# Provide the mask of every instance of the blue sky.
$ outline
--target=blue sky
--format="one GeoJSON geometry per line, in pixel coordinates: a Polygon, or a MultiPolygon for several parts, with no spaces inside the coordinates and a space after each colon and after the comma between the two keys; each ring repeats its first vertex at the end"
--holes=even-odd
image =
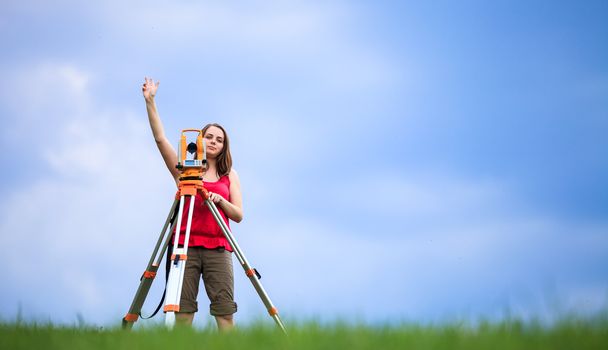
{"type": "MultiPolygon", "coordinates": [[[[126,312],[173,197],[174,186],[151,137],[140,89],[144,75],[161,80],[157,102],[169,139],[176,144],[180,130],[218,121],[227,128],[243,189],[245,220],[231,227],[250,261],[262,272],[264,285],[282,314],[290,318],[353,319],[369,322],[429,321],[514,315],[549,317],[565,310],[589,314],[605,308],[608,291],[608,186],[608,142],[604,135],[608,129],[608,3],[600,1],[390,2],[247,2],[148,1],[84,3],[72,1],[5,1],[0,16],[0,74],[1,160],[5,169],[0,176],[0,232],[6,253],[0,289],[0,319],[13,319],[20,308],[24,318],[71,323],[79,312],[89,323],[111,325],[126,312]]],[[[237,323],[265,317],[265,310],[236,265],[237,323]]],[[[205,294],[200,294],[199,326],[208,321],[205,294]]],[[[160,294],[157,284],[145,309],[151,309],[160,294]]]]}

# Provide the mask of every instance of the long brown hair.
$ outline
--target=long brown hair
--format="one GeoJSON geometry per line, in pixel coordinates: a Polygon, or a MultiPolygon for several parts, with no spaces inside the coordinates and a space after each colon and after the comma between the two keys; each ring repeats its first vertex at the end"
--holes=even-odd
{"type": "Polygon", "coordinates": [[[221,177],[230,173],[232,165],[232,159],[229,144],[229,140],[228,135],[225,130],[222,126],[216,123],[211,123],[202,128],[203,138],[210,126],[215,126],[223,131],[224,135],[223,149],[216,158],[217,174],[220,178],[221,177]]]}

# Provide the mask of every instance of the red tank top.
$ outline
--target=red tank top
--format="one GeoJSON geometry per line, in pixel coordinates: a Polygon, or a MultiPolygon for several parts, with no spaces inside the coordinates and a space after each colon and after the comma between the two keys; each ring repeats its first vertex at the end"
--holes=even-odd
{"type": "MultiPolygon", "coordinates": [[[[207,207],[201,194],[197,194],[195,198],[195,203],[188,246],[200,246],[212,249],[222,247],[229,251],[233,251],[231,247],[209,209],[207,207]]],[[[216,193],[229,201],[230,199],[230,184],[229,175],[224,175],[216,182],[203,182],[204,186],[208,191],[216,193]]],[[[184,243],[190,197],[185,198],[179,241],[180,246],[184,243]]],[[[222,218],[229,228],[229,221],[220,206],[216,204],[222,218]]],[[[171,238],[172,243],[174,238],[171,238]]]]}

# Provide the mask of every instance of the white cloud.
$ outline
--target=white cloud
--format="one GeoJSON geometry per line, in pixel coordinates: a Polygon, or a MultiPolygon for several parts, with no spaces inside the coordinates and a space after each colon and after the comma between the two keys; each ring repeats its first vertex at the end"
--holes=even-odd
{"type": "MultiPolygon", "coordinates": [[[[142,65],[175,61],[177,56],[200,57],[201,64],[231,61],[240,57],[244,63],[259,62],[261,66],[267,65],[284,75],[306,76],[314,79],[315,89],[337,93],[365,91],[376,88],[389,88],[398,82],[403,70],[403,62],[396,62],[378,47],[371,49],[355,34],[360,14],[355,13],[351,7],[337,3],[286,2],[241,4],[232,6],[223,2],[132,2],[109,1],[86,5],[88,9],[65,9],[66,13],[76,12],[80,16],[90,17],[90,21],[99,26],[98,31],[103,33],[103,39],[97,45],[107,50],[108,45],[114,50],[137,55],[142,65]]],[[[117,60],[123,61],[122,54],[117,60]]]]}
{"type": "MultiPolygon", "coordinates": [[[[579,273],[597,274],[596,262],[603,260],[608,250],[607,227],[567,221],[533,212],[520,207],[525,200],[516,196],[514,190],[493,180],[476,182],[465,179],[450,179],[434,176],[401,176],[385,176],[387,187],[370,186],[363,177],[334,184],[335,190],[326,194],[332,204],[350,215],[331,216],[325,220],[309,212],[299,212],[279,217],[257,218],[241,229],[242,246],[258,254],[255,261],[266,270],[267,280],[279,306],[283,305],[290,315],[318,316],[322,315],[361,316],[369,320],[403,319],[432,320],[453,317],[505,316],[505,309],[520,317],[546,316],[559,318],[559,309],[547,311],[544,305],[544,284],[552,281],[556,284],[555,299],[563,305],[574,305],[578,302],[585,303],[586,308],[576,309],[582,312],[596,311],[605,306],[601,302],[602,287],[593,289],[595,296],[588,302],[571,291],[588,285],[578,280],[579,273]],[[358,228],[350,223],[351,219],[376,224],[358,228]],[[368,201],[361,201],[363,188],[371,188],[368,201]]],[[[275,188],[275,192],[267,193],[267,198],[281,198],[283,189],[275,188]]],[[[252,300],[253,292],[245,291],[252,300]]],[[[251,288],[245,282],[242,288],[251,288]]]]}
{"type": "Polygon", "coordinates": [[[154,3],[146,2],[144,7],[141,3],[131,2],[127,3],[110,1],[101,3],[98,14],[113,33],[126,35],[129,41],[138,41],[144,44],[161,44],[169,42],[186,45],[227,42],[230,46],[255,47],[266,50],[279,45],[287,45],[292,48],[304,47],[311,42],[305,40],[334,34],[335,24],[331,21],[336,18],[339,10],[344,17],[348,9],[327,5],[313,5],[307,2],[275,3],[270,6],[265,2],[234,6],[224,3],[200,2],[160,2],[154,3]]]}
{"type": "MultiPolygon", "coordinates": [[[[263,1],[249,6],[230,6],[223,3],[189,3],[164,3],[147,6],[119,3],[109,3],[102,16],[106,26],[119,40],[137,43],[143,47],[166,48],[171,55],[182,52],[189,54],[200,54],[201,58],[226,53],[231,57],[245,55],[244,60],[270,62],[273,67],[290,71],[294,74],[314,75],[317,89],[345,92],[365,90],[381,86],[386,88],[395,83],[401,73],[401,65],[391,61],[387,55],[364,46],[351,34],[357,18],[349,7],[338,4],[299,2],[275,3],[270,6],[263,1]]],[[[155,56],[163,52],[156,50],[155,56]]]]}
{"type": "Polygon", "coordinates": [[[430,220],[434,218],[440,218],[444,221],[460,220],[458,221],[481,220],[488,213],[504,215],[509,215],[518,210],[515,202],[519,200],[513,196],[514,190],[496,179],[481,179],[476,181],[443,175],[436,171],[429,171],[422,173],[401,174],[387,169],[377,169],[374,173],[381,174],[381,181],[370,181],[368,177],[356,176],[345,179],[331,189],[331,197],[337,201],[337,207],[381,216],[399,217],[403,220],[430,220]]]}
{"type": "MultiPolygon", "coordinates": [[[[583,303],[588,307],[574,309],[581,312],[595,312],[605,306],[601,298],[603,286],[593,288],[593,297],[572,292],[587,286],[574,282],[581,268],[590,268],[586,259],[602,259],[608,248],[605,237],[595,234],[607,228],[568,226],[558,220],[551,221],[532,218],[505,218],[495,217],[487,222],[473,222],[450,227],[432,220],[412,232],[378,235],[374,232],[362,232],[346,228],[339,221],[326,221],[295,215],[289,217],[258,219],[246,226],[235,226],[237,238],[253,266],[258,267],[265,277],[262,281],[277,307],[290,317],[362,317],[369,321],[413,319],[418,320],[440,320],[444,317],[469,318],[474,320],[481,316],[504,317],[507,310],[514,316],[527,317],[542,316],[548,319],[561,316],[559,306],[551,310],[546,306],[546,299],[553,297],[557,304],[566,307],[583,303]],[[555,281],[554,295],[546,295],[544,288],[548,281],[555,281]],[[585,247],[590,244],[603,247],[591,253],[585,247]],[[573,270],[564,270],[562,263],[577,265],[573,270]],[[580,232],[578,236],[567,235],[576,227],[580,232]]],[[[248,281],[237,277],[237,290],[246,316],[261,312],[262,308],[248,281]]],[[[377,231],[391,230],[391,223],[378,222],[377,231]]]]}
{"type": "Polygon", "coordinates": [[[40,172],[31,182],[21,184],[2,199],[0,229],[4,244],[14,248],[7,252],[7,262],[2,268],[11,289],[3,291],[3,311],[22,301],[25,310],[35,314],[46,313],[64,321],[80,310],[103,317],[117,311],[108,304],[116,304],[117,292],[125,285],[121,282],[130,277],[136,282],[137,270],[145,268],[147,248],[153,244],[163,219],[149,220],[150,217],[165,217],[173,199],[174,186],[156,151],[147,122],[128,111],[97,108],[87,86],[87,72],[65,65],[42,65],[47,71],[38,67],[31,71],[40,72],[41,84],[34,89],[16,90],[13,96],[15,105],[29,101],[34,106],[24,112],[26,119],[22,124],[13,124],[16,130],[32,128],[40,136],[52,130],[44,139],[42,156],[36,169],[40,172]],[[42,288],[49,300],[58,299],[70,305],[62,312],[55,304],[41,305],[38,301],[42,288]],[[67,103],[70,99],[78,99],[79,107],[64,115],[62,107],[55,108],[57,102],[67,103]],[[61,86],[48,92],[53,96],[38,97],[40,92],[51,86],[61,86]],[[42,117],[37,111],[46,111],[42,117]]]}
{"type": "Polygon", "coordinates": [[[57,133],[67,119],[79,120],[93,117],[87,114],[91,112],[92,106],[89,90],[93,75],[80,69],[72,64],[49,62],[41,62],[28,66],[19,66],[3,70],[4,83],[0,89],[0,99],[9,113],[3,117],[5,124],[2,131],[2,138],[12,143],[21,142],[34,142],[44,148],[47,144],[59,141],[57,133]]]}

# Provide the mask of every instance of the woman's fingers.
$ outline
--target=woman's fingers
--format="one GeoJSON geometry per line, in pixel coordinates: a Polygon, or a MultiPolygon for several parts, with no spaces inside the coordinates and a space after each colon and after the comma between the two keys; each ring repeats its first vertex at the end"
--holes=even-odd
{"type": "Polygon", "coordinates": [[[145,77],[145,80],[143,84],[143,88],[150,89],[157,89],[160,83],[160,81],[158,81],[155,83],[152,78],[145,77]]]}
{"type": "Polygon", "coordinates": [[[158,86],[160,82],[161,81],[157,81],[156,84],[154,82],[152,78],[145,77],[144,80],[143,86],[146,87],[150,87],[155,86],[153,87],[158,87],[158,86]]]}
{"type": "Polygon", "coordinates": [[[152,78],[146,77],[144,77],[144,82],[142,86],[142,92],[144,93],[144,97],[148,98],[149,97],[154,97],[158,88],[160,81],[154,82],[152,78]]]}
{"type": "Polygon", "coordinates": [[[221,196],[218,195],[218,194],[211,192],[209,192],[209,199],[210,199],[215,203],[219,203],[221,200],[221,196]]]}

